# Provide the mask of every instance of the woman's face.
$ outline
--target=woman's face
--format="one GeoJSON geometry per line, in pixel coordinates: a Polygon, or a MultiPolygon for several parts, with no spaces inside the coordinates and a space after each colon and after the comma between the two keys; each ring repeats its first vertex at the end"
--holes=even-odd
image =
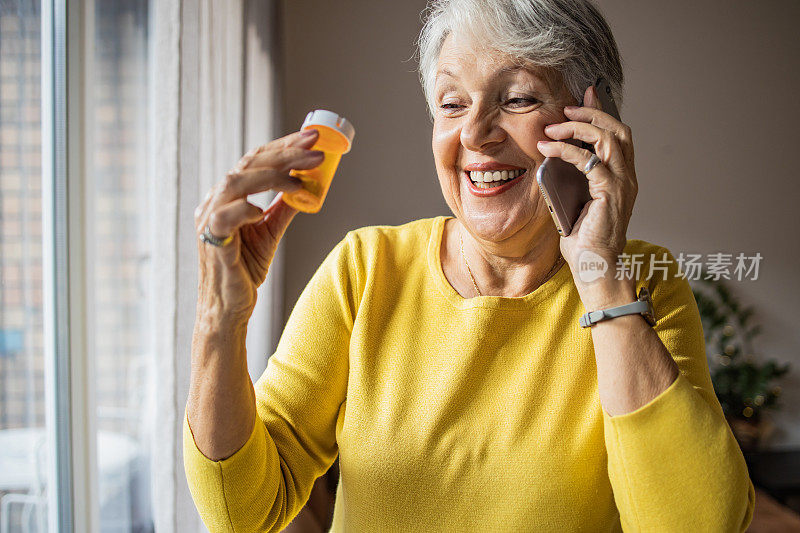
{"type": "Polygon", "coordinates": [[[542,130],[549,124],[565,121],[563,106],[577,103],[569,94],[560,78],[538,67],[521,68],[507,57],[495,52],[483,52],[451,34],[444,42],[439,56],[434,93],[435,109],[432,145],[439,180],[446,201],[453,212],[473,234],[490,241],[499,242],[512,238],[527,241],[548,224],[552,225],[547,207],[540,195],[535,176],[537,167],[545,158],[537,149],[537,140],[550,140],[542,130]],[[474,184],[475,179],[495,179],[505,176],[510,179],[474,184]],[[508,174],[478,174],[474,171],[498,171],[507,170],[508,174]],[[550,85],[558,87],[555,93],[550,85]]]}

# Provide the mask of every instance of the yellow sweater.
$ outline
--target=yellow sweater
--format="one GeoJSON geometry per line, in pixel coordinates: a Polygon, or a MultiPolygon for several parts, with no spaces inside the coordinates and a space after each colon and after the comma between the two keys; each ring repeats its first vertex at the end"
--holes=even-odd
{"type": "MultiPolygon", "coordinates": [[[[444,531],[565,532],[580,531],[736,532],[745,530],[753,514],[754,492],[743,458],[712,389],[699,314],[688,282],[674,276],[638,280],[651,289],[658,321],[656,331],[680,367],[680,375],[662,394],[633,412],[611,418],[600,405],[591,333],[577,324],[584,310],[567,265],[534,292],[519,298],[486,296],[464,299],[449,284],[442,271],[439,253],[445,216],[394,226],[373,226],[351,231],[327,256],[299,298],[265,372],[256,384],[258,420],[247,443],[231,457],[215,463],[198,451],[184,416],[184,461],[189,485],[202,519],[212,532],[280,531],[306,503],[313,483],[339,456],[341,476],[337,492],[332,532],[444,531]]],[[[669,253],[665,249],[640,240],[628,240],[627,253],[669,253]]],[[[671,255],[670,274],[678,269],[671,255]]]]}

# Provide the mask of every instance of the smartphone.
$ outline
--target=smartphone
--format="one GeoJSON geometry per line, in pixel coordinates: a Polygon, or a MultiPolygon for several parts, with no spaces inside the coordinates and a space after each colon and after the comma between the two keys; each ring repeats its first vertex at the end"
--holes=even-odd
{"type": "MultiPolygon", "coordinates": [[[[572,164],[566,162],[559,158],[547,157],[538,169],[536,176],[538,185],[560,235],[565,236],[570,235],[574,226],[578,219],[585,204],[591,200],[587,177],[572,164]]],[[[620,121],[618,109],[612,97],[611,89],[604,77],[600,77],[594,84],[603,111],[620,121]]],[[[573,139],[564,141],[579,146],[594,152],[594,145],[573,139]]],[[[583,107],[583,101],[579,104],[583,107]]]]}

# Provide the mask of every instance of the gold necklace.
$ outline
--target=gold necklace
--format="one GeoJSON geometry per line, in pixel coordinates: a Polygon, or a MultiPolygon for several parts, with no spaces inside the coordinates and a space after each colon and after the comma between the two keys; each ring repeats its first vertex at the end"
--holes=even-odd
{"type": "Polygon", "coordinates": [[[460,250],[466,266],[474,287],[479,297],[483,295],[479,290],[464,253],[463,244],[463,236],[459,231],[460,243],[460,250]]]}
{"type": "MultiPolygon", "coordinates": [[[[467,270],[472,282],[476,292],[478,296],[482,296],[471,270],[464,252],[463,243],[463,236],[459,231],[460,244],[460,248],[461,254],[464,260],[467,270]]],[[[561,264],[563,260],[563,256],[559,255],[558,259],[539,285],[540,286],[548,280],[557,268],[561,264]]]]}

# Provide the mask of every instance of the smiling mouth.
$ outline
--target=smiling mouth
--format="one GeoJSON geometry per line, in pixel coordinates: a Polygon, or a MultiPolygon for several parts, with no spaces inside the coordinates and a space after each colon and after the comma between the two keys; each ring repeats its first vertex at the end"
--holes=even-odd
{"type": "Polygon", "coordinates": [[[491,189],[503,186],[517,180],[526,173],[526,169],[515,169],[511,170],[483,171],[465,171],[474,187],[478,189],[491,189]]]}

